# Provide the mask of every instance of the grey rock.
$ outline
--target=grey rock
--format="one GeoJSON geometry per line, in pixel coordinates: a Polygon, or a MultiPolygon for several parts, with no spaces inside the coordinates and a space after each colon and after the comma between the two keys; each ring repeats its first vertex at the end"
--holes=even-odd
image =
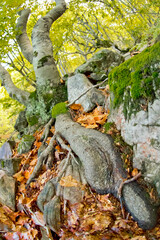
{"type": "MultiPolygon", "coordinates": [[[[90,186],[100,194],[111,193],[118,197],[118,190],[123,179],[127,177],[127,173],[125,171],[119,154],[114,147],[111,137],[107,135],[92,129],[86,129],[82,127],[77,123],[73,122],[68,114],[62,114],[57,117],[55,127],[56,131],[60,133],[69,143],[72,149],[76,154],[79,158],[84,168],[85,175],[86,179],[90,186]]],[[[157,221],[157,208],[151,204],[150,199],[146,192],[141,187],[138,183],[134,182],[136,183],[127,184],[124,186],[122,194],[125,206],[132,216],[138,223],[143,229],[149,229],[154,227],[157,221]]]]}
{"type": "Polygon", "coordinates": [[[21,141],[18,146],[18,153],[20,154],[25,153],[31,150],[31,148],[35,140],[35,138],[31,135],[24,135],[22,139],[21,140],[21,141]]]}
{"type": "Polygon", "coordinates": [[[153,103],[148,103],[148,111],[144,111],[142,110],[131,116],[129,120],[125,119],[123,112],[123,104],[117,109],[111,109],[109,118],[108,119],[109,122],[115,122],[117,129],[121,130],[121,134],[125,142],[132,146],[133,146],[134,155],[133,158],[133,167],[140,169],[142,172],[146,181],[152,184],[156,187],[159,197],[160,195],[160,177],[159,179],[160,173],[160,99],[155,99],[153,103]]]}
{"type": "Polygon", "coordinates": [[[7,175],[5,171],[1,170],[0,171],[0,194],[1,192],[0,197],[0,203],[3,205],[5,205],[12,209],[14,212],[15,210],[15,196],[16,182],[14,178],[10,176],[7,175]]]}
{"type": "Polygon", "coordinates": [[[102,74],[106,74],[109,68],[112,68],[113,66],[117,66],[124,61],[124,58],[119,54],[110,50],[106,49],[103,49],[94,54],[94,56],[87,61],[87,62],[76,69],[75,73],[86,73],[90,74],[91,73],[102,74]]]}
{"type": "Polygon", "coordinates": [[[107,78],[107,74],[103,73],[91,73],[89,79],[93,80],[94,81],[102,81],[106,79],[107,78]]]}
{"type": "Polygon", "coordinates": [[[25,133],[25,129],[27,128],[28,124],[26,117],[26,109],[25,111],[21,111],[18,117],[14,126],[15,129],[19,132],[21,136],[25,133]]]}
{"type": "MultiPolygon", "coordinates": [[[[84,92],[89,88],[93,86],[90,82],[85,75],[81,74],[75,74],[77,75],[68,78],[67,86],[68,92],[68,101],[71,102],[73,101],[84,92]]],[[[86,94],[79,98],[75,103],[83,105],[84,111],[88,112],[92,110],[97,104],[102,105],[104,104],[104,100],[105,98],[101,91],[98,90],[94,88],[90,90],[89,90],[86,94]]]]}
{"type": "Polygon", "coordinates": [[[12,141],[8,141],[6,142],[1,146],[0,151],[0,159],[6,159],[11,157],[12,155],[12,151],[13,147],[15,144],[16,143],[12,141]]]}
{"type": "Polygon", "coordinates": [[[5,170],[9,175],[14,175],[17,171],[18,173],[19,167],[19,163],[20,165],[21,159],[19,158],[12,158],[8,159],[0,159],[0,168],[1,170],[5,170]]]}

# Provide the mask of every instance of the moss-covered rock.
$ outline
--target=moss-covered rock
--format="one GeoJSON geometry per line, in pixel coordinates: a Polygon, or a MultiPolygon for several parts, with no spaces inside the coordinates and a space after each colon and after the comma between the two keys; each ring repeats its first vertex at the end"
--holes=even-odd
{"type": "Polygon", "coordinates": [[[97,81],[102,80],[107,77],[107,74],[110,70],[124,61],[124,58],[120,55],[119,54],[114,52],[107,49],[103,49],[99,51],[91,58],[85,63],[76,69],[75,73],[77,73],[90,74],[90,78],[97,81]]]}
{"type": "Polygon", "coordinates": [[[114,108],[118,106],[123,103],[124,112],[125,118],[130,117],[133,112],[139,111],[142,103],[146,104],[153,101],[156,97],[156,92],[160,86],[160,42],[158,42],[152,46],[146,49],[141,53],[130,59],[126,61],[119,66],[114,68],[109,75],[109,81],[110,89],[114,95],[114,97],[112,100],[112,105],[114,108]]]}
{"type": "Polygon", "coordinates": [[[22,139],[21,140],[21,141],[18,146],[18,153],[20,154],[25,153],[29,151],[30,151],[31,148],[35,140],[35,138],[31,135],[24,135],[22,139]]]}

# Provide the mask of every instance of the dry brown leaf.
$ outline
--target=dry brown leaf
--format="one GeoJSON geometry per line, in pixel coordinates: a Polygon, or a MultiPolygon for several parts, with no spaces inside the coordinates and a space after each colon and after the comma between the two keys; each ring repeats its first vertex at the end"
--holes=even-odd
{"type": "Polygon", "coordinates": [[[14,178],[18,179],[17,180],[17,181],[22,182],[24,180],[23,171],[24,170],[20,170],[18,173],[14,174],[14,178]]]}
{"type": "Polygon", "coordinates": [[[85,231],[92,233],[98,231],[102,231],[106,229],[107,228],[112,226],[114,222],[113,218],[111,216],[110,212],[96,212],[92,214],[91,213],[87,213],[84,217],[84,218],[81,224],[81,228],[85,231]]]}
{"type": "Polygon", "coordinates": [[[73,104],[69,107],[73,110],[78,110],[82,108],[82,105],[80,104],[73,104]]]}
{"type": "Polygon", "coordinates": [[[35,166],[37,162],[37,157],[35,158],[30,162],[30,166],[35,166]]]}
{"type": "Polygon", "coordinates": [[[61,186],[66,187],[77,187],[81,184],[79,182],[70,175],[68,176],[62,177],[59,183],[60,183],[61,186]]]}
{"type": "Polygon", "coordinates": [[[132,240],[147,240],[145,236],[137,236],[132,238],[130,239],[132,240]]]}

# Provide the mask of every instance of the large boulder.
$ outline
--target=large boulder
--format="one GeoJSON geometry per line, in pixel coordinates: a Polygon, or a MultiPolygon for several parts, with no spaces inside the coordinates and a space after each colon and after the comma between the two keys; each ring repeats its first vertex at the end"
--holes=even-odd
{"type": "Polygon", "coordinates": [[[133,167],[140,169],[145,177],[145,180],[153,184],[156,188],[160,197],[160,194],[160,143],[160,73],[160,42],[158,42],[152,46],[146,49],[143,52],[123,63],[112,71],[109,75],[109,83],[111,92],[109,105],[110,111],[110,115],[108,119],[109,122],[114,122],[119,130],[121,130],[121,134],[125,142],[132,146],[133,146],[134,155],[133,160],[133,167]]]}
{"type": "Polygon", "coordinates": [[[15,197],[16,183],[15,179],[12,177],[7,175],[5,171],[1,170],[0,171],[0,203],[3,205],[5,205],[12,209],[14,212],[15,210],[15,197]]]}
{"type": "Polygon", "coordinates": [[[156,99],[153,103],[148,105],[148,111],[142,110],[136,113],[131,115],[130,119],[125,119],[122,105],[117,109],[112,110],[110,115],[108,121],[115,123],[118,130],[121,130],[121,135],[126,143],[134,147],[133,148],[134,153],[133,160],[133,167],[137,168],[141,170],[146,181],[152,183],[156,188],[160,197],[160,177],[159,179],[160,173],[160,100],[156,99]]]}
{"type": "Polygon", "coordinates": [[[123,62],[124,60],[123,56],[122,56],[116,52],[106,49],[103,49],[101,50],[94,54],[95,55],[91,58],[85,63],[76,69],[75,73],[81,73],[85,74],[90,75],[90,79],[100,81],[100,80],[104,80],[107,76],[109,71],[116,66],[117,66],[123,62]]]}
{"type": "MultiPolygon", "coordinates": [[[[86,76],[84,74],[80,74],[80,73],[68,78],[67,86],[68,92],[68,101],[70,102],[74,101],[74,100],[88,89],[93,86],[86,76]]],[[[88,112],[92,110],[97,104],[102,105],[104,104],[104,100],[105,98],[101,91],[94,88],[92,88],[92,89],[78,99],[75,103],[78,103],[82,105],[84,109],[85,112],[88,112]]]]}

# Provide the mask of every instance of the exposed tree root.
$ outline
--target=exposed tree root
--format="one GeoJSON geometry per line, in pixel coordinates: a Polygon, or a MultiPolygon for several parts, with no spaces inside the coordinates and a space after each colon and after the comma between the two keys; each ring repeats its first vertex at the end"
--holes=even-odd
{"type": "MultiPolygon", "coordinates": [[[[36,165],[30,177],[27,182],[27,187],[39,173],[42,167],[44,162],[46,159],[46,157],[48,161],[48,156],[53,150],[53,144],[55,140],[55,134],[51,139],[49,144],[47,148],[42,152],[38,158],[37,164],[36,165]]],[[[49,157],[49,165],[51,160],[49,157]]]]}

